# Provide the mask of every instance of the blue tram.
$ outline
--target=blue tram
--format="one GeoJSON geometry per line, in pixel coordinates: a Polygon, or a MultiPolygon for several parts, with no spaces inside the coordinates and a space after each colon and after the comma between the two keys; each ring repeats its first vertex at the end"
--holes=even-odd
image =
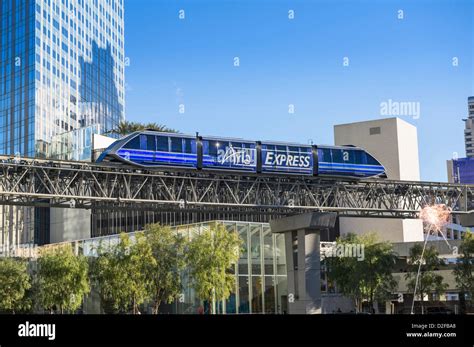
{"type": "Polygon", "coordinates": [[[278,142],[262,141],[251,141],[240,139],[200,136],[194,136],[172,133],[165,133],[149,130],[132,133],[114,142],[100,156],[96,162],[119,163],[148,168],[168,167],[183,168],[190,168],[198,170],[226,170],[257,173],[339,176],[362,178],[373,177],[386,177],[385,168],[371,155],[361,148],[350,146],[330,146],[304,145],[278,142]]]}

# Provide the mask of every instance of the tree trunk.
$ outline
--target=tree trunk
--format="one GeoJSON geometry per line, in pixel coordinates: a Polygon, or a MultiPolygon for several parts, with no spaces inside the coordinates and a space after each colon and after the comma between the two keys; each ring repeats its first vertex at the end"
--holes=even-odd
{"type": "Polygon", "coordinates": [[[421,312],[422,316],[424,313],[424,306],[423,301],[424,297],[424,293],[420,291],[420,298],[421,312]]]}
{"type": "Polygon", "coordinates": [[[158,314],[160,305],[161,304],[161,300],[159,299],[158,298],[155,302],[153,309],[153,314],[158,314]]]}
{"type": "Polygon", "coordinates": [[[359,307],[360,303],[360,302],[359,298],[355,298],[355,307],[356,313],[359,313],[360,311],[359,307]]]}
{"type": "Polygon", "coordinates": [[[213,312],[213,300],[212,298],[213,296],[212,293],[208,299],[209,309],[209,314],[211,314],[212,316],[213,312]]]}
{"type": "Polygon", "coordinates": [[[157,290],[156,297],[155,295],[155,300],[153,308],[153,314],[158,314],[159,309],[161,302],[160,294],[160,290],[157,290]]]}
{"type": "Polygon", "coordinates": [[[463,291],[462,290],[459,294],[460,312],[462,314],[466,314],[467,308],[465,297],[465,292],[463,291]]]}

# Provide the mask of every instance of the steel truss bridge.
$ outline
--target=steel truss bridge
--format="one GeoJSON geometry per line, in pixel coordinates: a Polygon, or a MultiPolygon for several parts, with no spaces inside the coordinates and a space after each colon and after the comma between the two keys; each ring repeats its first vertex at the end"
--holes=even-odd
{"type": "Polygon", "coordinates": [[[416,218],[420,209],[426,205],[441,203],[451,207],[454,214],[468,214],[474,209],[474,185],[467,185],[427,182],[398,181],[378,179],[353,180],[345,178],[331,178],[271,175],[169,169],[157,171],[92,163],[30,159],[17,159],[0,156],[0,205],[76,208],[113,211],[170,211],[206,213],[229,213],[270,215],[287,215],[311,211],[334,211],[345,216],[358,216],[416,218]]]}

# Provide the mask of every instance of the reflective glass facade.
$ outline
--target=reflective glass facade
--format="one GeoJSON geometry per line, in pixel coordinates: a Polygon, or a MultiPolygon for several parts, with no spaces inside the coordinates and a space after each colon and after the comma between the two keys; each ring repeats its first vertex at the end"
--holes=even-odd
{"type": "Polygon", "coordinates": [[[462,158],[453,160],[452,175],[454,183],[474,184],[474,157],[472,158],[462,158]]]}
{"type": "MultiPolygon", "coordinates": [[[[176,231],[189,238],[209,229],[217,223],[221,223],[230,231],[238,233],[243,242],[243,248],[238,263],[233,266],[233,272],[235,276],[235,288],[228,299],[223,302],[216,303],[214,312],[230,314],[284,314],[288,312],[287,271],[284,235],[272,233],[268,223],[224,221],[210,221],[171,227],[176,231]]],[[[195,295],[185,269],[183,276],[183,287],[184,301],[161,305],[159,310],[163,313],[198,314],[200,306],[208,310],[208,302],[201,302],[195,295]]],[[[99,243],[105,247],[119,242],[119,235],[115,235],[105,236],[71,242],[77,254],[82,254],[86,256],[95,256],[99,243]]],[[[339,297],[334,284],[327,279],[326,267],[323,255],[321,261],[321,292],[324,298],[339,297]]],[[[100,313],[100,306],[98,297],[93,294],[85,301],[84,313],[100,313]]],[[[334,242],[321,242],[321,249],[334,246],[334,242]]],[[[42,246],[49,248],[57,247],[64,243],[58,243],[42,246]]],[[[135,233],[130,231],[129,235],[133,241],[135,233]]],[[[145,311],[152,312],[148,307],[144,307],[145,311]]]]}
{"type": "Polygon", "coordinates": [[[91,161],[93,154],[93,134],[101,134],[100,123],[80,128],[67,132],[56,135],[52,137],[50,156],[52,159],[79,161],[91,161]]]}
{"type": "MultiPolygon", "coordinates": [[[[268,223],[220,221],[214,221],[174,227],[176,231],[190,238],[208,229],[215,223],[223,223],[228,230],[237,232],[243,241],[243,250],[238,263],[234,265],[233,271],[236,279],[236,287],[227,301],[216,303],[215,312],[231,314],[244,313],[284,313],[288,312],[286,261],[284,242],[284,236],[280,234],[272,234],[268,223]]],[[[184,272],[183,276],[184,290],[184,302],[176,302],[168,305],[162,304],[161,311],[165,313],[197,314],[200,306],[208,308],[208,303],[201,302],[195,295],[184,272]]],[[[118,242],[118,235],[112,235],[73,242],[76,252],[88,256],[94,256],[100,242],[105,246],[118,242]]],[[[91,297],[87,305],[91,307],[97,307],[97,303],[90,303],[91,297]]],[[[52,244],[43,247],[55,247],[60,244],[52,244]]],[[[133,239],[133,233],[129,233],[133,239]]]]}
{"type": "MultiPolygon", "coordinates": [[[[124,117],[125,96],[124,91],[124,15],[123,0],[0,0],[0,155],[47,157],[51,155],[52,137],[83,127],[100,124],[102,132],[111,131],[124,117]]],[[[49,242],[49,209],[14,208],[5,209],[1,207],[2,244],[36,243],[41,244],[49,242]]]]}
{"type": "Polygon", "coordinates": [[[34,1],[20,0],[1,0],[0,5],[0,154],[11,154],[20,153],[24,155],[32,155],[34,151],[35,101],[35,6],[34,1]]]}
{"type": "Polygon", "coordinates": [[[124,37],[123,0],[2,0],[0,8],[0,52],[0,154],[19,154],[25,156],[46,157],[49,153],[51,140],[54,135],[92,124],[101,124],[104,132],[114,128],[124,117],[124,37]]]}

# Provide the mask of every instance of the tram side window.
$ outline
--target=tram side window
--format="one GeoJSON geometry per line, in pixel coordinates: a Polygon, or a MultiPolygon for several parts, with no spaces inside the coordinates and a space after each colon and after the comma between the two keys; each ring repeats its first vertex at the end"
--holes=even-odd
{"type": "Polygon", "coordinates": [[[156,137],[157,151],[169,152],[168,141],[168,137],[166,136],[158,136],[156,137]]]}
{"type": "Polygon", "coordinates": [[[337,163],[343,163],[344,161],[344,159],[343,150],[339,149],[333,149],[331,150],[332,154],[332,162],[337,163]]]}
{"type": "Polygon", "coordinates": [[[140,138],[141,137],[137,136],[135,137],[126,143],[123,147],[123,148],[132,149],[140,149],[140,138]]]}
{"type": "Polygon", "coordinates": [[[193,153],[192,144],[192,140],[190,139],[184,139],[184,152],[187,153],[193,153]]]}
{"type": "Polygon", "coordinates": [[[363,152],[359,150],[355,150],[357,151],[352,151],[353,153],[354,159],[353,163],[358,164],[364,164],[363,156],[363,152]]]}
{"type": "Polygon", "coordinates": [[[141,136],[140,134],[140,149],[143,150],[147,150],[147,139],[146,135],[142,134],[141,136]]]}
{"type": "Polygon", "coordinates": [[[321,149],[322,148],[318,149],[318,160],[321,162],[332,162],[331,155],[330,149],[325,148],[321,149]]]}
{"type": "Polygon", "coordinates": [[[291,155],[298,155],[299,153],[299,147],[297,147],[289,146],[288,149],[288,154],[291,155]]]}
{"type": "Polygon", "coordinates": [[[276,148],[277,153],[280,154],[286,154],[287,152],[287,146],[285,146],[277,145],[276,148]]]}
{"type": "Polygon", "coordinates": [[[175,152],[182,153],[183,151],[183,143],[182,138],[171,137],[171,152],[175,152]]]}
{"type": "Polygon", "coordinates": [[[301,147],[299,148],[300,154],[311,154],[312,152],[312,148],[305,147],[301,147]]]}
{"type": "Polygon", "coordinates": [[[273,151],[271,152],[275,151],[275,146],[273,145],[262,145],[262,148],[267,150],[269,151],[273,151]]]}
{"type": "Polygon", "coordinates": [[[146,135],[147,139],[147,147],[146,149],[150,151],[156,151],[155,136],[153,135],[146,135]]]}
{"type": "Polygon", "coordinates": [[[372,165],[380,165],[380,163],[373,157],[369,154],[367,153],[365,153],[367,161],[367,164],[372,165]]]}
{"type": "Polygon", "coordinates": [[[217,156],[217,152],[220,145],[218,141],[208,141],[208,154],[211,156],[215,157],[217,156]]]}

